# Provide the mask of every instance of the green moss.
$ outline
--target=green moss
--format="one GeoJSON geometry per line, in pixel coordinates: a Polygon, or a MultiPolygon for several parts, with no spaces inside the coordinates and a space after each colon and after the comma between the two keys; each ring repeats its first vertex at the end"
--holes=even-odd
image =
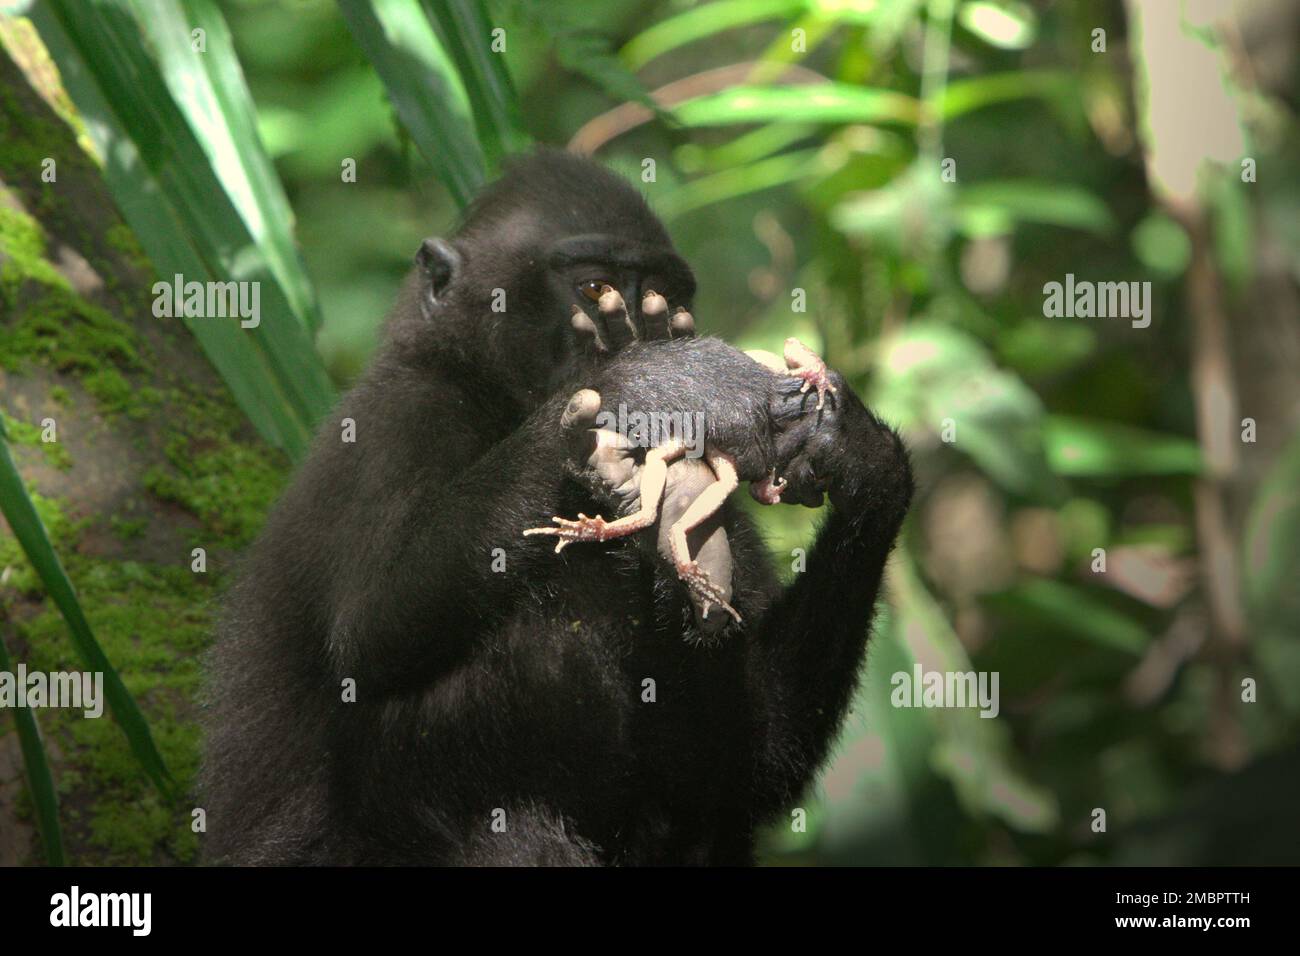
{"type": "Polygon", "coordinates": [[[150,468],[143,477],[145,487],[160,499],[180,506],[200,520],[204,528],[192,537],[195,545],[234,549],[248,545],[260,529],[270,507],[282,490],[291,465],[285,455],[256,441],[242,441],[232,437],[248,430],[243,414],[223,395],[212,395],[187,383],[173,385],[160,396],[171,422],[164,448],[165,463],[150,468]]]}
{"type": "MultiPolygon", "coordinates": [[[[194,702],[201,686],[200,657],[211,637],[217,595],[223,582],[221,561],[207,574],[194,574],[182,556],[174,566],[119,561],[80,552],[78,543],[90,520],[71,521],[61,502],[34,495],[35,503],[65,564],[96,638],[145,714],[158,747],[183,792],[190,792],[201,746],[194,702]]],[[[168,804],[147,781],[121,730],[107,717],[88,721],[79,714],[50,710],[41,726],[62,752],[58,782],[64,794],[64,820],[69,845],[83,847],[78,862],[130,864],[194,860],[197,855],[197,836],[192,832],[189,800],[168,804]]],[[[193,512],[203,524],[195,538],[208,549],[246,544],[255,535],[288,470],[283,454],[232,438],[243,427],[235,406],[188,383],[177,383],[158,395],[169,422],[162,463],[147,473],[145,484],[156,494],[193,512]]],[[[42,586],[11,537],[0,535],[0,566],[10,569],[0,593],[0,616],[12,620],[28,667],[45,670],[79,670],[84,666],[70,644],[62,617],[43,595],[42,586]]],[[[114,516],[109,525],[121,539],[142,535],[149,519],[114,516]]]]}
{"type": "Polygon", "coordinates": [[[46,258],[45,239],[37,222],[23,212],[0,205],[0,248],[6,256],[0,268],[0,299],[18,317],[0,329],[0,366],[17,373],[27,362],[39,362],[60,371],[83,375],[111,369],[121,372],[142,370],[141,342],[132,327],[79,296],[46,258]]]}
{"type": "Polygon", "coordinates": [[[6,256],[0,267],[0,295],[5,303],[11,307],[16,303],[18,291],[23,282],[28,279],[71,291],[66,279],[46,260],[44,238],[37,221],[20,211],[0,203],[0,248],[6,256]]]}
{"type": "MultiPolygon", "coordinates": [[[[127,376],[145,371],[144,344],[132,326],[79,296],[45,258],[45,239],[38,224],[24,213],[0,205],[0,248],[7,254],[0,272],[0,298],[17,317],[0,328],[0,366],[17,373],[33,362],[77,377],[105,415],[122,414],[134,420],[143,420],[155,413],[162,397],[156,388],[134,382],[127,376]]],[[[56,444],[46,444],[46,456],[56,468],[66,469],[72,465],[66,450],[56,444]]],[[[72,403],[68,389],[58,385],[50,390],[51,398],[65,407],[72,403]]]]}
{"type": "Polygon", "coordinates": [[[14,419],[0,412],[0,417],[3,421],[5,430],[11,444],[39,447],[48,465],[62,471],[68,471],[73,465],[71,456],[64,445],[56,441],[48,442],[42,441],[42,429],[38,426],[14,419]]]}
{"type": "MultiPolygon", "coordinates": [[[[9,86],[0,86],[0,180],[13,183],[30,182],[37,192],[33,203],[28,204],[42,219],[49,219],[63,211],[66,201],[60,190],[60,182],[32,182],[33,172],[43,170],[46,159],[54,159],[59,177],[96,167],[91,140],[65,91],[60,86],[53,98],[56,115],[51,117],[42,106],[35,109],[21,102],[9,86]]],[[[30,23],[20,17],[0,18],[0,33],[19,35],[17,41],[29,52],[40,47],[30,23]]]]}
{"type": "Polygon", "coordinates": [[[206,534],[195,542],[230,547],[240,547],[250,542],[262,525],[267,511],[283,486],[284,472],[273,456],[256,447],[225,442],[209,448],[187,436],[178,436],[168,443],[167,456],[171,467],[154,467],[145,474],[145,487],[160,498],[180,505],[204,522],[206,534]]]}
{"type": "MultiPolygon", "coordinates": [[[[147,273],[152,273],[152,266],[132,230],[124,223],[119,222],[109,227],[104,234],[105,240],[109,246],[117,251],[136,268],[147,273]]],[[[105,270],[111,275],[113,270],[105,270]]]]}
{"type": "Polygon", "coordinates": [[[82,379],[82,384],[97,402],[100,409],[109,415],[121,413],[134,420],[145,420],[153,413],[161,399],[160,393],[154,388],[147,386],[136,387],[114,368],[108,367],[86,374],[82,379]]]}
{"type": "Polygon", "coordinates": [[[36,445],[40,443],[41,437],[41,430],[38,426],[12,418],[0,411],[0,419],[3,423],[4,430],[11,444],[18,445],[36,445]]]}
{"type": "Polygon", "coordinates": [[[114,366],[127,369],[142,369],[138,338],[130,327],[114,318],[106,311],[87,302],[65,287],[49,286],[41,290],[13,324],[0,329],[0,361],[9,371],[19,371],[25,361],[36,361],[62,372],[87,373],[114,366]]]}
{"type": "Polygon", "coordinates": [[[56,442],[43,443],[41,445],[42,452],[48,464],[59,471],[69,471],[73,465],[72,457],[63,444],[56,442]]]}
{"type": "MultiPolygon", "coordinates": [[[[93,632],[148,719],[156,744],[184,793],[190,790],[198,762],[199,730],[192,704],[201,681],[199,659],[211,631],[214,584],[209,575],[193,574],[183,567],[163,567],[89,557],[72,553],[68,569],[93,632]]],[[[93,862],[114,864],[194,859],[198,840],[189,828],[191,806],[185,798],[169,805],[145,779],[124,735],[108,714],[90,721],[77,712],[51,709],[41,716],[43,732],[57,740],[70,768],[61,772],[58,781],[65,803],[84,809],[79,821],[65,812],[69,838],[103,850],[93,862]]],[[[49,671],[82,669],[84,665],[70,645],[61,615],[46,602],[37,615],[18,620],[17,631],[27,648],[25,659],[29,667],[49,671]]]]}
{"type": "MultiPolygon", "coordinates": [[[[0,87],[0,132],[9,135],[0,137],[0,161],[10,160],[13,150],[26,146],[44,151],[45,155],[58,155],[71,136],[89,145],[89,136],[84,122],[62,84],[56,84],[44,91],[48,99],[47,106],[53,110],[53,117],[20,105],[12,89],[0,87]],[[9,141],[8,136],[17,136],[21,138],[17,144],[9,141]]],[[[35,26],[28,18],[14,16],[0,22],[0,40],[7,45],[21,47],[27,56],[33,59],[38,72],[47,73],[54,64],[48,52],[40,42],[35,26]]],[[[93,163],[91,153],[77,157],[77,163],[93,163]]]]}
{"type": "Polygon", "coordinates": [[[110,526],[114,534],[122,541],[130,541],[137,540],[143,536],[148,526],[148,519],[144,518],[128,519],[117,516],[113,516],[110,520],[110,526]]]}
{"type": "MultiPolygon", "coordinates": [[[[120,430],[144,460],[159,462],[148,474],[147,489],[197,516],[196,543],[212,550],[245,545],[255,535],[289,468],[284,454],[237,437],[249,433],[246,420],[222,389],[204,390],[181,371],[155,362],[150,341],[193,347],[183,330],[160,329],[161,339],[147,338],[119,315],[148,322],[148,293],[127,276],[120,282],[110,249],[146,271],[150,267],[133,234],[120,222],[102,231],[88,226],[76,240],[87,254],[107,284],[103,298],[118,315],[84,299],[47,259],[45,232],[31,215],[0,205],[0,367],[19,374],[38,366],[72,377],[90,396],[101,413],[152,422],[157,427],[120,430]]],[[[72,582],[95,637],[126,683],[148,721],[156,743],[183,792],[189,791],[198,766],[199,738],[195,701],[201,682],[200,655],[211,639],[216,601],[229,561],[211,561],[209,574],[191,573],[185,552],[166,565],[114,560],[80,548],[87,528],[105,517],[74,520],[64,501],[33,494],[33,500],[72,582]]],[[[120,729],[109,715],[89,721],[80,714],[51,708],[40,716],[42,731],[53,747],[66,841],[80,864],[138,864],[193,860],[198,852],[187,798],[167,803],[145,778],[120,729]]],[[[16,655],[37,670],[80,670],[85,667],[69,640],[66,624],[12,536],[0,530],[0,619],[15,639],[16,655]]],[[[59,157],[60,180],[69,163],[89,163],[85,156],[65,157],[68,134],[58,123],[22,114],[9,90],[0,90],[0,172],[20,168],[26,182],[45,156],[59,157]]],[[[141,509],[130,507],[107,520],[112,533],[124,542],[141,538],[154,518],[142,491],[141,509]]],[[[26,197],[37,218],[70,219],[56,185],[48,184],[26,197]]],[[[40,427],[13,421],[10,434],[14,444],[40,445],[45,454],[67,454],[60,444],[39,442],[40,427]]],[[[67,379],[49,389],[50,400],[65,409],[73,405],[67,379]]]]}
{"type": "MultiPolygon", "coordinates": [[[[183,792],[190,792],[201,746],[194,702],[201,686],[200,656],[210,640],[221,570],[196,575],[182,559],[170,566],[111,560],[80,552],[77,545],[90,520],[72,521],[63,502],[36,495],[32,497],[74,584],[93,633],[146,716],[157,745],[183,792]]],[[[87,847],[78,862],[125,864],[194,860],[197,856],[197,836],[192,832],[189,800],[168,804],[146,780],[122,732],[108,716],[92,721],[71,712],[52,710],[42,717],[42,728],[63,753],[58,780],[64,799],[64,820],[69,844],[87,847]]],[[[169,411],[176,410],[164,455],[166,463],[152,470],[147,484],[158,494],[192,511],[203,523],[201,542],[208,548],[246,543],[256,532],[288,469],[281,454],[230,439],[240,422],[236,409],[190,386],[170,388],[162,398],[169,411]]],[[[0,566],[10,570],[0,591],[0,615],[13,621],[28,667],[45,670],[80,670],[84,666],[70,644],[61,614],[42,596],[43,588],[12,537],[0,534],[0,566]]],[[[118,537],[133,538],[143,533],[148,519],[116,516],[109,523],[118,537]]]]}
{"type": "MultiPolygon", "coordinates": [[[[288,472],[286,456],[251,439],[246,420],[222,389],[206,390],[181,371],[155,362],[147,340],[130,324],[80,296],[46,258],[45,233],[32,217],[0,205],[0,317],[0,366],[19,374],[36,365],[73,377],[104,414],[149,421],[157,427],[123,430],[143,460],[158,462],[142,476],[146,491],[191,512],[201,523],[193,542],[213,551],[245,546],[257,533],[288,472]]],[[[90,519],[72,520],[64,502],[34,494],[33,499],[72,582],[95,637],[145,714],[157,745],[183,792],[189,791],[198,766],[199,732],[195,702],[201,683],[200,658],[212,635],[215,603],[229,561],[212,561],[206,574],[191,573],[186,553],[167,566],[116,560],[79,548],[90,519]]],[[[167,803],[148,782],[118,725],[107,715],[97,720],[54,708],[41,715],[42,730],[60,756],[55,762],[67,845],[78,848],[76,863],[139,864],[193,860],[198,852],[187,799],[167,803]]],[[[16,638],[18,655],[34,670],[81,670],[84,666],[69,640],[66,625],[13,537],[0,531],[0,615],[16,638]]],[[[132,283],[117,285],[112,263],[96,263],[121,314],[147,320],[148,297],[132,283]]],[[[107,519],[110,530],[121,541],[135,541],[147,532],[154,508],[130,508],[107,519]]],[[[146,270],[149,266],[129,229],[119,224],[104,231],[106,244],[146,270]]],[[[61,444],[40,442],[39,426],[5,420],[15,444],[40,445],[45,455],[67,455],[61,444]]],[[[161,348],[193,348],[184,333],[161,328],[161,348]]],[[[50,388],[50,401],[71,408],[73,393],[63,384],[50,388]]],[[[1,143],[0,172],[16,153],[1,143]]],[[[32,209],[44,209],[48,188],[32,209]]]]}

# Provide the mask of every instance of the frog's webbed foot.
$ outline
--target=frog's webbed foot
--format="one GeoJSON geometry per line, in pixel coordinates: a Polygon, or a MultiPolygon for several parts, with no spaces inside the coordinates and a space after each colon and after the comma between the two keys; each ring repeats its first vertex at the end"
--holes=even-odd
{"type": "Polygon", "coordinates": [[[541,535],[555,535],[558,539],[554,551],[559,554],[567,545],[577,542],[600,542],[621,536],[631,532],[623,529],[613,529],[612,524],[599,515],[592,517],[579,513],[577,520],[556,516],[551,517],[556,527],[529,528],[523,531],[524,536],[541,535]]]}
{"type": "Polygon", "coordinates": [[[737,622],[741,621],[741,616],[725,599],[723,590],[693,559],[676,563],[676,571],[679,578],[699,605],[702,617],[707,618],[710,609],[716,605],[731,615],[737,622]]]}
{"type": "Polygon", "coordinates": [[[790,376],[802,379],[804,383],[800,390],[801,395],[815,388],[818,398],[816,409],[819,411],[823,409],[827,392],[833,395],[837,392],[836,386],[832,384],[826,363],[818,355],[795,338],[786,338],[783,353],[790,376]]]}

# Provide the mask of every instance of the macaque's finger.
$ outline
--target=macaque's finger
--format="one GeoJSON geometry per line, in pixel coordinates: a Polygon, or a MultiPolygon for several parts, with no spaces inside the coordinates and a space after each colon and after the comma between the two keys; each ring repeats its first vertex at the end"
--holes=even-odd
{"type": "Polygon", "coordinates": [[[600,393],[592,389],[582,389],[572,395],[568,404],[561,418],[561,427],[566,430],[578,428],[584,429],[592,427],[600,410],[601,402],[600,393]]]}
{"type": "Polygon", "coordinates": [[[578,306],[572,306],[571,325],[577,335],[579,345],[582,349],[599,353],[608,352],[608,345],[603,339],[596,325],[588,315],[578,306]]]}
{"type": "Polygon", "coordinates": [[[666,300],[663,296],[652,290],[648,290],[643,297],[640,312],[646,339],[655,340],[664,339],[670,337],[670,331],[668,317],[668,305],[666,300]]]}
{"type": "Polygon", "coordinates": [[[566,442],[571,460],[581,463],[587,461],[597,448],[598,440],[594,427],[600,409],[601,397],[597,391],[590,389],[582,389],[572,395],[560,419],[562,438],[566,442]]]}
{"type": "Polygon", "coordinates": [[[605,340],[615,350],[620,349],[625,345],[640,337],[628,312],[625,301],[619,292],[609,285],[604,285],[598,303],[598,311],[604,326],[603,331],[605,340]]]}
{"type": "Polygon", "coordinates": [[[783,474],[785,481],[780,492],[780,502],[786,504],[796,504],[811,508],[817,508],[822,506],[827,485],[826,481],[816,476],[807,460],[801,457],[788,464],[783,474]]]}
{"type": "Polygon", "coordinates": [[[692,337],[695,333],[695,323],[692,315],[680,306],[674,313],[670,321],[670,332],[672,338],[692,337]]]}

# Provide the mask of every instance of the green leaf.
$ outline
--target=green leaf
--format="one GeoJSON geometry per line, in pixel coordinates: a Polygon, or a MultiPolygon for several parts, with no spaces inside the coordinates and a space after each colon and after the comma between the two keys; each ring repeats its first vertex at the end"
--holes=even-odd
{"type": "Polygon", "coordinates": [[[952,81],[944,88],[938,107],[941,117],[947,122],[973,111],[997,104],[1028,98],[1042,98],[1059,108],[1073,110],[1078,108],[1079,87],[1078,78],[1065,71],[1015,71],[1004,73],[983,75],[952,81]]]}
{"type": "Polygon", "coordinates": [[[674,158],[682,173],[715,172],[741,166],[768,158],[801,140],[812,138],[819,130],[813,125],[779,123],[761,126],[715,146],[707,147],[697,143],[684,143],[674,152],[674,158]]]}
{"type": "Polygon", "coordinates": [[[1013,617],[1026,626],[1036,623],[1043,631],[1045,640],[1050,640],[1054,634],[1065,634],[1136,656],[1141,655],[1150,641],[1147,631],[1130,617],[1114,609],[1100,598],[1081,588],[1046,578],[1033,578],[986,600],[989,605],[1013,617]]]}
{"type": "Polygon", "coordinates": [[[1177,278],[1183,274],[1191,258],[1191,243],[1184,228],[1163,212],[1151,212],[1134,229],[1131,235],[1131,242],[1135,255],[1142,264],[1154,273],[1169,279],[1177,278]]]}
{"type": "Polygon", "coordinates": [[[469,97],[451,58],[415,0],[338,0],[340,10],[353,36],[381,78],[392,103],[415,144],[461,208],[466,207],[485,180],[485,159],[479,144],[469,97]]]}
{"type": "Polygon", "coordinates": [[[952,447],[968,456],[999,485],[1018,494],[1051,499],[1060,495],[1059,481],[1049,470],[1042,443],[1041,428],[1043,409],[1038,397],[1018,376],[997,367],[981,343],[957,329],[933,321],[912,323],[885,341],[880,352],[870,403],[886,422],[942,436],[945,419],[953,421],[952,447]]]}
{"type": "Polygon", "coordinates": [[[1073,477],[1106,477],[1148,475],[1194,475],[1200,472],[1202,463],[1199,446],[1193,441],[1178,436],[1166,435],[1118,423],[1060,415],[1049,415],[1045,424],[1045,439],[1049,461],[1057,474],[1073,477]]]}
{"type": "Polygon", "coordinates": [[[908,256],[924,255],[924,251],[942,247],[950,239],[954,188],[942,183],[937,175],[917,161],[896,175],[882,188],[850,193],[832,209],[830,219],[835,228],[847,234],[867,237],[893,251],[908,256]]]}
{"type": "MultiPolygon", "coordinates": [[[[983,717],[979,707],[923,709],[937,728],[939,739],[931,759],[936,770],[951,781],[963,803],[972,811],[993,814],[1021,832],[1044,833],[1056,826],[1059,812],[1052,794],[1015,770],[1018,759],[1007,726],[995,717],[983,717]]],[[[891,591],[896,597],[899,634],[909,659],[898,673],[910,683],[916,663],[926,672],[967,673],[975,671],[968,654],[910,560],[903,558],[892,565],[891,591]]],[[[993,699],[1001,706],[1001,689],[993,699]]]]}
{"type": "MultiPolygon", "coordinates": [[[[39,833],[41,838],[46,866],[65,866],[57,791],[54,786],[44,747],[33,712],[29,707],[13,708],[13,713],[39,833]]],[[[0,671],[13,673],[13,667],[2,639],[0,639],[0,671]]]]}
{"type": "Polygon", "coordinates": [[[997,348],[1002,361],[1023,374],[1036,375],[1054,375],[1080,364],[1095,352],[1097,335],[1092,328],[1081,323],[1070,323],[1058,319],[1028,318],[1002,332],[997,338],[997,348]]]}
{"type": "Polygon", "coordinates": [[[566,69],[585,77],[615,100],[639,103],[658,114],[662,110],[634,74],[614,55],[611,42],[605,37],[589,33],[561,33],[555,36],[555,46],[559,61],[566,69]]]}
{"type": "Polygon", "coordinates": [[[1115,222],[1104,202],[1085,190],[1065,183],[1028,180],[1003,180],[982,182],[962,187],[957,200],[958,215],[969,235],[987,234],[990,217],[999,217],[1008,224],[1016,222],[1028,222],[1073,228],[1104,236],[1114,231],[1115,222]]]}
{"type": "Polygon", "coordinates": [[[263,438],[297,458],[305,452],[316,425],[334,402],[334,389],[302,323],[298,321],[263,252],[249,232],[142,43],[140,32],[125,0],[49,0],[34,7],[31,14],[103,161],[105,180],[121,212],[160,275],[168,281],[178,274],[186,282],[249,281],[259,290],[261,319],[258,327],[243,329],[236,318],[182,318],[263,438]]]}
{"type": "Polygon", "coordinates": [[[1251,204],[1246,197],[1246,192],[1255,188],[1241,182],[1238,175],[1219,174],[1212,177],[1207,189],[1208,203],[1213,210],[1213,239],[1216,259],[1229,289],[1236,296],[1241,296],[1247,288],[1256,266],[1257,258],[1255,247],[1257,227],[1251,204]]]}
{"type": "Polygon", "coordinates": [[[173,795],[173,781],[163,759],[155,747],[148,725],[119,676],[103,652],[94,636],[73,588],[53,548],[48,535],[26,490],[9,451],[8,439],[0,420],[0,508],[11,530],[43,584],[48,595],[57,607],[68,625],[73,645],[87,670],[103,674],[105,692],[114,717],[126,736],[132,750],[151,781],[167,798],[173,795]]]}
{"type": "Polygon", "coordinates": [[[820,150],[806,150],[772,157],[740,167],[721,171],[692,181],[676,189],[657,204],[658,211],[666,219],[671,220],[687,212],[718,202],[805,179],[813,168],[820,150]]]}
{"type": "Polygon", "coordinates": [[[1296,432],[1259,485],[1249,511],[1242,543],[1242,577],[1248,605],[1254,616],[1290,623],[1290,631],[1300,616],[1300,591],[1295,585],[1300,579],[1300,432],[1296,432]]]}
{"type": "Polygon", "coordinates": [[[529,137],[524,133],[516,94],[506,66],[504,54],[492,50],[492,27],[481,0],[420,0],[426,15],[455,64],[467,93],[480,144],[490,166],[494,169],[505,155],[525,149],[529,137]]]}
{"type": "Polygon", "coordinates": [[[308,330],[315,331],[322,324],[318,302],[292,235],[293,213],[257,129],[257,115],[224,19],[210,0],[132,0],[137,20],[148,37],[167,87],[203,148],[215,173],[288,298],[291,309],[308,330]],[[206,51],[194,51],[191,30],[204,30],[206,51]]]}
{"type": "Polygon", "coordinates": [[[812,5],[809,0],[719,0],[699,5],[649,27],[630,41],[620,52],[621,59],[632,70],[638,70],[652,60],[674,49],[737,27],[774,19],[785,19],[805,12],[812,5]]]}
{"type": "Polygon", "coordinates": [[[670,114],[685,127],[730,125],[744,123],[892,123],[915,124],[920,116],[920,103],[912,97],[886,90],[866,88],[847,84],[828,83],[795,86],[767,87],[739,86],[686,101],[673,108],[670,114]]]}

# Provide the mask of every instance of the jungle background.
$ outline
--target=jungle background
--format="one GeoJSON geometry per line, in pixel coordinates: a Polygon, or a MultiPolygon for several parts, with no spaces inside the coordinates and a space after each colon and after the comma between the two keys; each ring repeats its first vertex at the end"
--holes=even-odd
{"type": "MultiPolygon", "coordinates": [[[[762,840],[765,863],[1151,864],[1299,862],[1300,724],[1300,323],[1299,6],[1288,2],[1055,3],[971,0],[579,0],[563,3],[456,0],[9,0],[0,23],[0,445],[0,669],[107,670],[114,720],[57,710],[11,711],[0,724],[0,864],[193,863],[198,856],[188,789],[197,766],[199,665],[220,593],[329,403],[363,368],[418,241],[453,229],[461,203],[507,154],[532,142],[570,146],[623,171],[643,190],[701,280],[695,315],[702,328],[742,347],[777,348],[787,334],[813,344],[908,441],[920,491],[889,572],[888,598],[852,717],[801,821],[777,821],[762,840]],[[174,275],[263,280],[262,327],[154,317],[151,285],[174,275]],[[924,669],[997,671],[1001,713],[891,707],[891,674],[924,669]],[[1081,280],[1151,282],[1151,322],[1045,316],[1045,283],[1081,280]]],[[[756,513],[781,568],[810,540],[819,514],[789,507],[756,513]]]]}

